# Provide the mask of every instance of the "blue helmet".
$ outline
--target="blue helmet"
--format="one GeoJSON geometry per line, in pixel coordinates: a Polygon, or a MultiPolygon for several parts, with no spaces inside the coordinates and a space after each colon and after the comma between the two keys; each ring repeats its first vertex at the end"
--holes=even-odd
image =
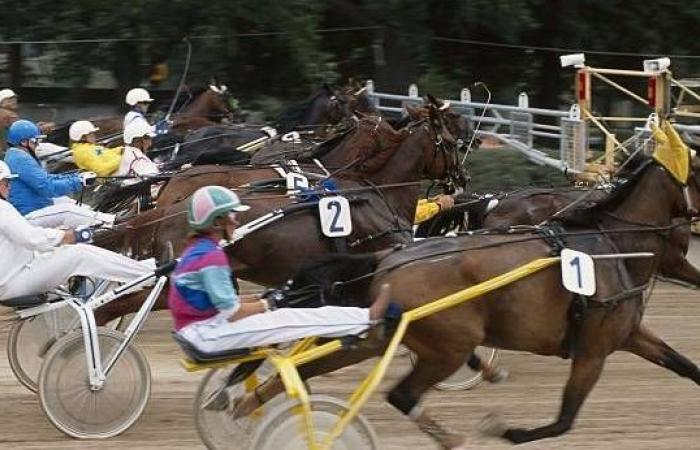
{"type": "Polygon", "coordinates": [[[41,137],[40,130],[36,124],[28,120],[17,120],[9,128],[6,137],[7,142],[12,145],[19,145],[23,140],[30,139],[35,139],[41,137]]]}

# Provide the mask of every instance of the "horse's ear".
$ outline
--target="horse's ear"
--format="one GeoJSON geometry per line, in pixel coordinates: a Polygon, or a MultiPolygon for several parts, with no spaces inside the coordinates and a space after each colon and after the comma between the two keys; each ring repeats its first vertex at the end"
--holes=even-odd
{"type": "Polygon", "coordinates": [[[222,94],[227,92],[228,90],[227,85],[222,84],[221,86],[220,84],[220,90],[222,94]]]}
{"type": "Polygon", "coordinates": [[[209,89],[218,94],[220,94],[223,92],[214,84],[210,84],[209,89]]]}
{"type": "Polygon", "coordinates": [[[428,103],[438,108],[442,107],[442,103],[432,95],[431,94],[427,94],[426,96],[427,100],[428,103]]]}
{"type": "Polygon", "coordinates": [[[406,105],[405,108],[407,112],[409,117],[413,120],[417,120],[420,119],[420,114],[419,109],[410,105],[406,105]]]}

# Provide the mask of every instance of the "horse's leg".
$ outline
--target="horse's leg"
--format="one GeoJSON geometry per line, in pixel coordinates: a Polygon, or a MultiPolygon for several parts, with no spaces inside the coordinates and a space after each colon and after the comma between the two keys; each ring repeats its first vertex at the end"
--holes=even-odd
{"type": "Polygon", "coordinates": [[[641,357],[657,365],[665,368],[677,374],[682,377],[688,378],[700,385],[700,370],[697,365],[676,351],[645,327],[641,326],[631,334],[625,345],[624,349],[641,357]]]}
{"type": "Polygon", "coordinates": [[[670,270],[664,270],[662,275],[684,282],[688,283],[696,287],[700,287],[700,271],[687,260],[684,255],[679,255],[673,258],[673,265],[672,265],[670,270]]]}
{"type": "Polygon", "coordinates": [[[597,381],[602,371],[605,360],[605,355],[581,355],[574,358],[570,375],[565,388],[561,407],[558,419],[553,423],[542,427],[531,429],[505,428],[501,425],[488,424],[487,428],[492,428],[484,431],[490,434],[494,434],[514,443],[522,443],[551,437],[555,437],[568,432],[571,428],[580,408],[597,381]]]}
{"type": "Polygon", "coordinates": [[[431,350],[432,354],[424,355],[418,354],[418,360],[412,371],[395,387],[391,390],[387,397],[388,402],[416,423],[419,429],[430,436],[444,449],[455,449],[464,444],[465,438],[460,435],[447,431],[432,418],[427,411],[419,407],[418,403],[423,394],[434,385],[450,376],[463,365],[468,351],[460,352],[451,352],[447,354],[436,354],[431,350]]]}

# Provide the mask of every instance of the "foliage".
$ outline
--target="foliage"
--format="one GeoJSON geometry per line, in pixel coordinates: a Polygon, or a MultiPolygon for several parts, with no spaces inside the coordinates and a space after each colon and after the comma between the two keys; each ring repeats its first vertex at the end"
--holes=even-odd
{"type": "MultiPolygon", "coordinates": [[[[54,75],[77,86],[86,86],[94,67],[113,73],[122,90],[147,82],[152,64],[167,60],[170,67],[169,89],[178,81],[185,57],[184,36],[206,36],[192,41],[194,52],[189,78],[203,84],[213,75],[224,81],[243,99],[264,95],[287,99],[304,98],[322,82],[341,82],[348,77],[373,78],[381,91],[404,91],[409,83],[418,82],[422,93],[432,89],[439,95],[453,94],[477,81],[484,81],[494,94],[494,101],[512,101],[520,90],[527,90],[534,104],[544,107],[556,107],[570,87],[571,73],[558,68],[558,52],[518,49],[444,41],[441,37],[549,47],[662,54],[700,54],[700,42],[687,37],[700,20],[700,3],[659,0],[653,3],[616,0],[325,0],[248,1],[238,0],[125,0],[118,2],[79,0],[58,3],[47,0],[0,0],[4,19],[0,34],[1,39],[142,39],[138,41],[32,46],[23,51],[40,53],[50,51],[60,56],[54,75]],[[384,29],[326,33],[316,32],[323,28],[380,26],[384,29]]],[[[642,56],[587,55],[592,66],[641,67],[642,56]]],[[[688,77],[700,69],[700,59],[673,59],[674,71],[688,77]]],[[[13,77],[19,72],[10,66],[13,77]]]]}

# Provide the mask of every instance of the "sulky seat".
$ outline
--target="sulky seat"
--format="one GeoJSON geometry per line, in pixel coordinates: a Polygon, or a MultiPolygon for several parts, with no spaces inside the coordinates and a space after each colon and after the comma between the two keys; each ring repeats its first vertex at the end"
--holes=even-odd
{"type": "Polygon", "coordinates": [[[20,309],[29,308],[41,305],[49,301],[46,295],[41,294],[39,295],[31,295],[23,296],[0,300],[0,305],[20,309]]]}
{"type": "Polygon", "coordinates": [[[250,349],[246,348],[228,350],[216,352],[203,352],[199,350],[187,340],[175,332],[173,332],[172,335],[174,339],[189,358],[196,362],[201,363],[215,362],[234,358],[246,355],[250,353],[250,349]]]}

